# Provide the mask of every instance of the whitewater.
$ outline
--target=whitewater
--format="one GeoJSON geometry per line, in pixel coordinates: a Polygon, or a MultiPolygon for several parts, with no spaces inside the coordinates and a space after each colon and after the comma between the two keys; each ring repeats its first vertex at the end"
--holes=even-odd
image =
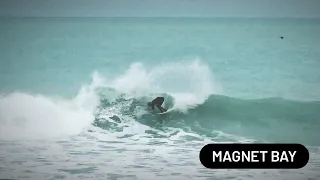
{"type": "Polygon", "coordinates": [[[185,179],[320,179],[320,141],[319,137],[320,119],[320,98],[319,43],[320,21],[304,19],[243,19],[171,18],[28,18],[24,19],[1,18],[0,35],[0,179],[185,179]],[[235,143],[243,143],[301,143],[308,148],[310,155],[309,163],[303,169],[289,170],[210,170],[202,166],[199,160],[199,153],[202,147],[209,143],[235,143]],[[147,103],[158,96],[165,97],[164,107],[176,109],[166,114],[161,115],[147,107],[147,103]]]}

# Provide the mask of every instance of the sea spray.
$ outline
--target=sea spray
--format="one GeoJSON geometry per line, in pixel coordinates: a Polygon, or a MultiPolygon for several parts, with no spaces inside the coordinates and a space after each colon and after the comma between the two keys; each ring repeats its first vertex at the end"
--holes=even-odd
{"type": "Polygon", "coordinates": [[[65,135],[71,135],[80,133],[85,128],[92,124],[94,117],[93,110],[98,105],[99,100],[94,91],[96,84],[92,83],[91,85],[84,85],[74,99],[65,99],[54,97],[45,96],[40,94],[30,94],[19,92],[14,92],[1,97],[0,102],[0,138],[5,140],[12,139],[38,139],[59,137],[65,135]]]}
{"type": "Polygon", "coordinates": [[[109,83],[109,86],[117,90],[126,94],[132,94],[136,97],[150,95],[150,98],[160,95],[169,94],[174,97],[174,107],[182,111],[186,111],[188,108],[193,107],[204,102],[211,94],[215,94],[222,93],[222,87],[214,78],[214,76],[209,67],[204,63],[198,59],[197,59],[190,61],[190,60],[161,64],[154,67],[147,67],[140,63],[133,63],[130,67],[124,74],[119,76],[109,83]]]}

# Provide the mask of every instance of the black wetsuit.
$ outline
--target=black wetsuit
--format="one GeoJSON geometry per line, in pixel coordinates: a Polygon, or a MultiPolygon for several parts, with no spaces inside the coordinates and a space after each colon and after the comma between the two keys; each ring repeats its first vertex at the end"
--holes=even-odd
{"type": "Polygon", "coordinates": [[[164,101],[164,97],[158,97],[154,99],[151,103],[152,108],[154,111],[154,106],[155,106],[162,112],[168,111],[164,108],[160,106],[162,105],[164,101]]]}

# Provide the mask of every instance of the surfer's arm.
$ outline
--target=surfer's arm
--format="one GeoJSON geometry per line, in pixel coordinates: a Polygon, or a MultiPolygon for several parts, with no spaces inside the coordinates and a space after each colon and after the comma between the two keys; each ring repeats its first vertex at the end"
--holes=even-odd
{"type": "Polygon", "coordinates": [[[158,107],[161,112],[162,114],[162,112],[166,112],[167,110],[164,108],[160,106],[161,107],[158,107]]]}

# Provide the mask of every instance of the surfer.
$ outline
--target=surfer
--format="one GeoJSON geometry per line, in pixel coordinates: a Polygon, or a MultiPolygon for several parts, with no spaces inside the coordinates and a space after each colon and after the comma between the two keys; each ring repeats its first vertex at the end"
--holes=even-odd
{"type": "Polygon", "coordinates": [[[164,101],[164,97],[159,97],[155,98],[152,102],[148,102],[148,106],[151,106],[152,108],[152,110],[154,110],[154,106],[155,106],[162,112],[160,113],[168,111],[160,105],[162,105],[164,101]]]}

